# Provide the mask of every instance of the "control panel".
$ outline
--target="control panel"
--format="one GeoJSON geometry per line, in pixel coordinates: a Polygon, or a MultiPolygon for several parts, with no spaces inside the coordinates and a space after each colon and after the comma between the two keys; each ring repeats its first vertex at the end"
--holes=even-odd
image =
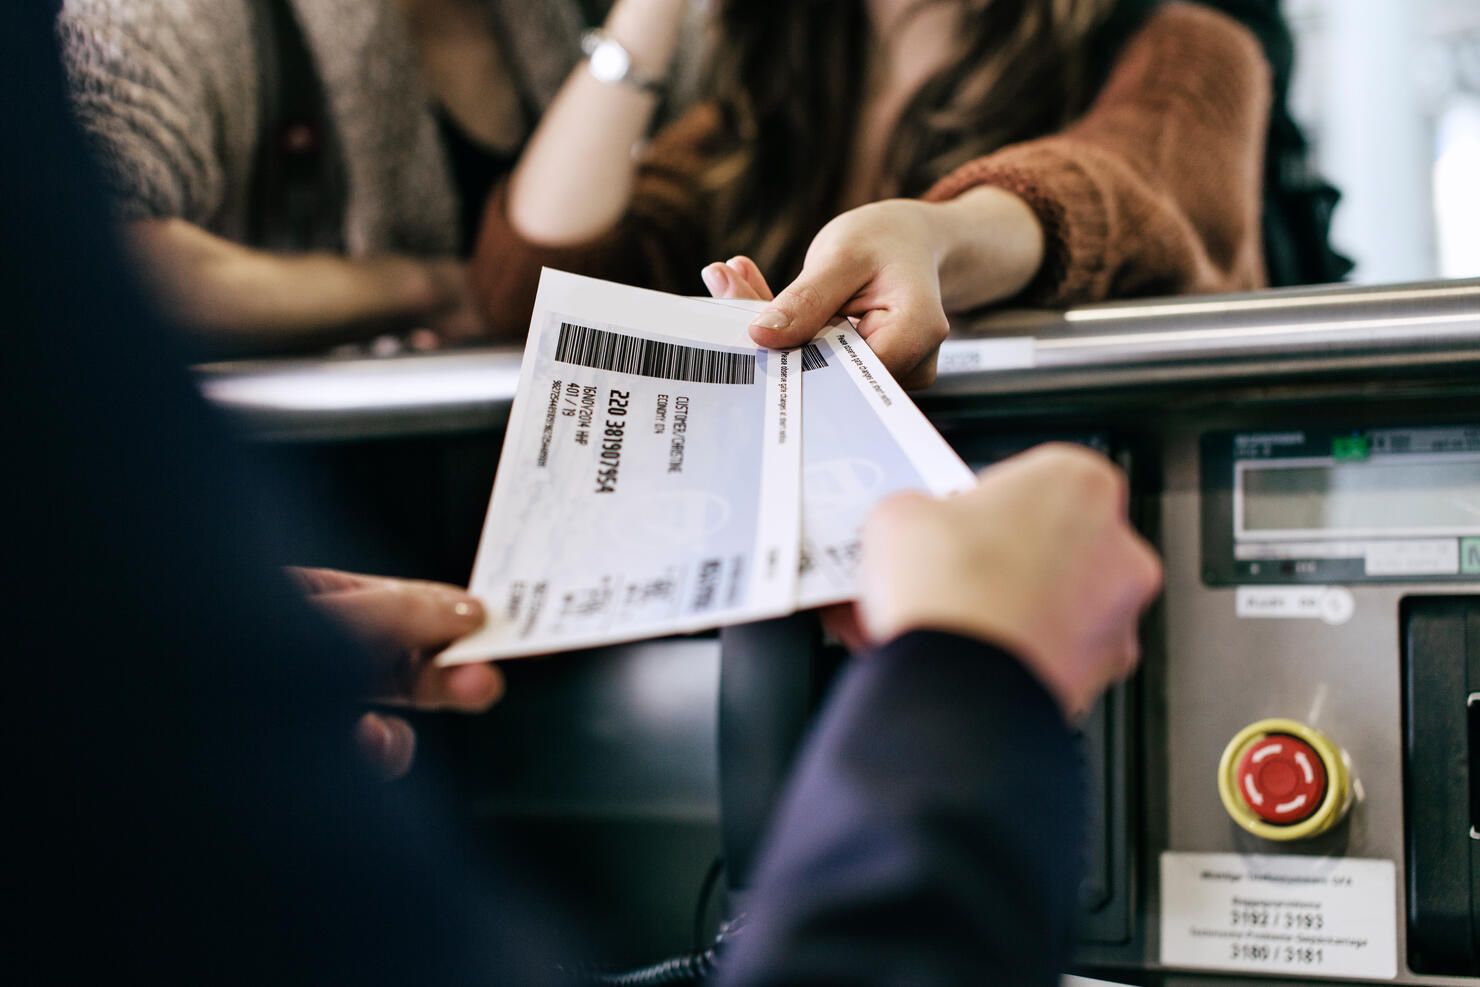
{"type": "Polygon", "coordinates": [[[1113,979],[1181,986],[1214,982],[1480,984],[1480,784],[1470,785],[1470,751],[1480,729],[1480,425],[1433,413],[1415,422],[1394,404],[1224,409],[1163,428],[1139,458],[1144,476],[1149,458],[1160,482],[1140,484],[1149,530],[1165,559],[1166,591],[1145,635],[1147,657],[1139,684],[1143,714],[1132,734],[1146,753],[1136,814],[1143,851],[1135,933],[1122,948],[1085,944],[1086,968],[1113,979]]]}
{"type": "Polygon", "coordinates": [[[1164,554],[1167,588],[1145,627],[1143,672],[1083,724],[1089,792],[1089,879],[1081,892],[1080,968],[1110,981],[1167,985],[1391,982],[1480,985],[1480,781],[1469,783],[1469,751],[1480,730],[1480,423],[1444,419],[1403,423],[1401,409],[1301,406],[1250,411],[1228,409],[1154,423],[1111,412],[1096,430],[964,427],[943,419],[946,436],[977,467],[1047,439],[1080,442],[1117,460],[1131,476],[1133,520],[1164,554]]]}

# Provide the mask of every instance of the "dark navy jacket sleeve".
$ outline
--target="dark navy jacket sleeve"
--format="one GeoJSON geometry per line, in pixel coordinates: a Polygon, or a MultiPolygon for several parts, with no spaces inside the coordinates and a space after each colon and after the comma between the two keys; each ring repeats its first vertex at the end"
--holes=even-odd
{"type": "Polygon", "coordinates": [[[724,959],[722,982],[727,987],[816,984],[1055,984],[1065,963],[1073,898],[1081,869],[1082,789],[1072,734],[1048,692],[1009,655],[988,645],[945,633],[913,632],[850,664],[807,744],[769,835],[745,922],[724,959]]]}
{"type": "Polygon", "coordinates": [[[5,658],[6,818],[10,826],[0,857],[19,902],[5,939],[5,980],[14,983],[371,984],[539,984],[557,948],[537,904],[484,865],[484,857],[438,789],[380,785],[357,758],[350,732],[369,688],[367,659],[305,605],[275,565],[288,559],[318,523],[299,518],[287,485],[272,482],[199,397],[170,333],[146,307],[112,235],[100,182],[69,119],[52,33],[54,3],[0,2],[0,91],[10,95],[0,131],[0,291],[5,351],[0,357],[0,514],[6,525],[0,571],[5,658]]]}

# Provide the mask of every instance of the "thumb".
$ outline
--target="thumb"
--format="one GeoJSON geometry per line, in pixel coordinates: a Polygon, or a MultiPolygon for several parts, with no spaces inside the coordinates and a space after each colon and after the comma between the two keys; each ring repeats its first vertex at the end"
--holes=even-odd
{"type": "Polygon", "coordinates": [[[867,277],[849,271],[838,265],[825,263],[814,270],[806,270],[774,299],[771,305],[753,320],[749,328],[752,339],[760,345],[773,348],[787,348],[801,345],[813,339],[867,281],[867,277]]]}

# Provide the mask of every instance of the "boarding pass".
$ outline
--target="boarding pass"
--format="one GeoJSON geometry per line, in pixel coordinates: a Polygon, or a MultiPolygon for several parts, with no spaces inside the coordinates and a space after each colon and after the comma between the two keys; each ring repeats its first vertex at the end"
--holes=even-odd
{"type": "Polygon", "coordinates": [[[855,595],[858,529],[866,512],[887,493],[910,488],[942,493],[969,485],[971,475],[844,319],[806,347],[787,352],[757,347],[747,333],[752,314],[745,306],[674,296],[546,270],[541,282],[470,590],[486,604],[486,625],[438,657],[441,665],[553,652],[694,631],[773,617],[855,595]]]}
{"type": "MultiPolygon", "coordinates": [[[[798,610],[856,599],[861,527],[866,516],[878,502],[891,494],[913,489],[943,495],[963,490],[974,484],[974,476],[899,385],[847,319],[839,319],[802,350],[803,388],[802,532],[798,610]]],[[[704,299],[705,303],[759,311],[766,303],[704,299]]]]}

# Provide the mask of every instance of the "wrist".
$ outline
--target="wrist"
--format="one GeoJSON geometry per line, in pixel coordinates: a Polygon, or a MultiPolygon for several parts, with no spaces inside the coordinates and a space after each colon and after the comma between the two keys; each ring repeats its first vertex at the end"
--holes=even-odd
{"type": "Polygon", "coordinates": [[[630,56],[633,70],[645,78],[656,79],[666,78],[674,57],[680,32],[690,0],[617,0],[600,32],[620,44],[630,56]]]}
{"type": "Polygon", "coordinates": [[[978,186],[948,201],[926,204],[931,210],[943,305],[948,313],[962,312],[1013,297],[1025,289],[1041,267],[1045,250],[1044,231],[1035,213],[1024,200],[1012,192],[992,186],[978,186]]]}
{"type": "Polygon", "coordinates": [[[450,307],[455,301],[449,278],[439,268],[439,262],[403,256],[385,256],[376,259],[366,272],[374,283],[378,283],[385,294],[387,308],[418,318],[433,315],[450,307]]]}
{"type": "Polygon", "coordinates": [[[1041,663],[1017,644],[1004,637],[938,623],[929,623],[911,627],[875,646],[871,652],[892,651],[901,641],[912,639],[923,642],[923,647],[917,647],[915,654],[924,656],[915,662],[934,660],[945,655],[960,654],[975,662],[984,658],[1013,664],[1040,689],[1068,723],[1073,723],[1093,703],[1084,690],[1054,676],[1050,667],[1041,663]],[[983,654],[977,649],[986,649],[997,654],[983,654]]]}
{"type": "Polygon", "coordinates": [[[1011,620],[995,621],[986,613],[965,617],[960,613],[933,613],[921,612],[897,623],[892,633],[877,635],[874,640],[891,641],[915,632],[948,633],[993,647],[1011,656],[1053,699],[1066,718],[1071,720],[1084,713],[1089,704],[1086,687],[1076,681],[1057,664],[1047,659],[1018,624],[1011,620]]]}
{"type": "MultiPolygon", "coordinates": [[[[914,631],[943,631],[984,642],[1011,653],[1051,693],[1068,716],[1081,710],[1083,688],[1052,655],[1061,649],[1052,615],[1042,611],[1042,596],[1029,585],[1004,578],[984,583],[980,580],[919,578],[907,582],[889,577],[883,582],[871,585],[866,568],[862,613],[868,634],[875,641],[888,641],[914,631]]],[[[924,557],[951,560],[950,548],[930,542],[932,538],[952,538],[948,531],[927,532],[915,529],[908,536],[924,557]]],[[[1008,571],[1015,567],[1010,559],[997,557],[962,559],[942,564],[943,572],[994,569],[1008,571]]]]}
{"type": "Polygon", "coordinates": [[[582,37],[581,44],[587,70],[597,81],[607,84],[626,85],[649,96],[661,97],[666,89],[664,77],[658,74],[646,75],[636,65],[629,51],[618,41],[602,30],[591,30],[582,37]]]}
{"type": "Polygon", "coordinates": [[[469,291],[467,265],[463,262],[454,258],[438,258],[421,262],[422,272],[428,283],[425,300],[429,307],[426,311],[432,314],[445,313],[462,305],[469,291]]]}

